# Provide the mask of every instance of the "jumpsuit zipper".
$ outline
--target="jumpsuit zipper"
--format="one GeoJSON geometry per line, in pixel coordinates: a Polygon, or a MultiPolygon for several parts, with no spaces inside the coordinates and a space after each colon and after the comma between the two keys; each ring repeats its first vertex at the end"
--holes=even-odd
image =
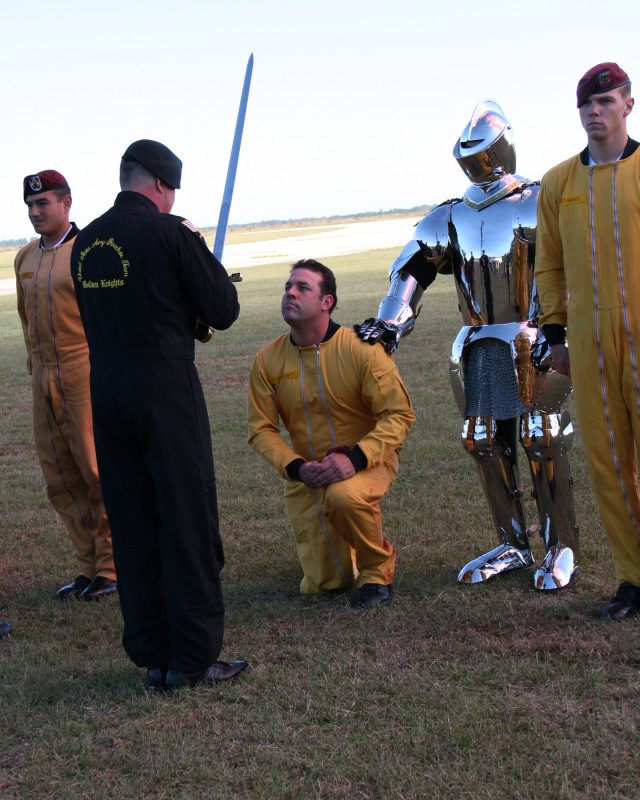
{"type": "MultiPolygon", "coordinates": [[[[323,512],[318,503],[316,494],[311,488],[306,487],[314,502],[315,511],[325,538],[344,579],[348,578],[327,529],[323,512]]],[[[312,437],[311,418],[305,398],[305,368],[302,350],[298,348],[301,367],[300,373],[301,377],[301,396],[307,422],[308,439],[313,459],[317,460],[312,437]]],[[[324,397],[319,345],[315,345],[316,351],[316,364],[320,398],[328,421],[333,447],[337,446],[333,424],[324,397]]]]}

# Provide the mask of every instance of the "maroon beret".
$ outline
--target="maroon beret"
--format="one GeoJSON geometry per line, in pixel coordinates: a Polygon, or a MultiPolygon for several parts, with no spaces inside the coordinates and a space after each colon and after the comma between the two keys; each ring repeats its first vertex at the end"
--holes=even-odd
{"type": "Polygon", "coordinates": [[[604,93],[612,90],[630,82],[629,75],[614,62],[606,62],[596,65],[588,70],[580,80],[577,87],[577,106],[579,107],[584,104],[590,95],[604,93]]]}
{"type": "Polygon", "coordinates": [[[45,170],[38,173],[26,176],[23,181],[23,198],[25,203],[28,195],[38,194],[57,189],[65,189],[70,195],[71,191],[69,185],[63,175],[55,170],[45,170]]]}

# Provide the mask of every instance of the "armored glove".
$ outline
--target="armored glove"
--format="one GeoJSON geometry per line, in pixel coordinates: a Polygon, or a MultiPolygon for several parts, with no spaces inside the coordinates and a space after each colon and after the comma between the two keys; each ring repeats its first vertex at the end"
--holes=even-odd
{"type": "Polygon", "coordinates": [[[368,318],[360,325],[354,325],[353,327],[359,338],[373,345],[378,342],[382,343],[387,353],[391,354],[397,349],[402,334],[399,328],[378,318],[368,318]]]}

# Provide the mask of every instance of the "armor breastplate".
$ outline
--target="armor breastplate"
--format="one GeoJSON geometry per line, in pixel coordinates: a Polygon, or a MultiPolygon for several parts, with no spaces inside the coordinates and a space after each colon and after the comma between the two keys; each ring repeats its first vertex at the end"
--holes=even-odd
{"type": "Polygon", "coordinates": [[[452,271],[455,277],[462,316],[466,325],[479,325],[511,322],[537,318],[539,312],[534,277],[536,212],[539,188],[537,184],[529,184],[487,206],[474,209],[462,201],[446,204],[434,210],[421,221],[416,229],[415,238],[424,245],[423,254],[430,258],[432,253],[440,271],[452,271]],[[442,259],[444,242],[448,242],[446,259],[442,259]]]}

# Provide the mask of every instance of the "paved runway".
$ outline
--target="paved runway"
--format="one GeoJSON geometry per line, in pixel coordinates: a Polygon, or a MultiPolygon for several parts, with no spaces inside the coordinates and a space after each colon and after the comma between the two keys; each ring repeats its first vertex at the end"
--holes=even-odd
{"type": "Polygon", "coordinates": [[[306,232],[296,236],[275,239],[259,242],[231,244],[224,248],[223,263],[228,270],[236,270],[263,264],[295,261],[302,258],[320,258],[392,247],[401,247],[412,238],[414,225],[419,221],[420,217],[387,220],[358,222],[309,227],[306,232]]]}
{"type": "MultiPolygon", "coordinates": [[[[225,267],[230,271],[241,271],[247,268],[268,264],[283,262],[292,262],[302,258],[310,258],[321,259],[328,256],[343,255],[393,247],[400,248],[413,237],[413,227],[421,217],[412,217],[388,220],[377,220],[351,223],[339,223],[295,229],[303,232],[298,235],[255,242],[230,244],[225,247],[222,259],[225,267]]],[[[15,279],[9,278],[0,281],[0,295],[15,294],[15,279]]]]}

